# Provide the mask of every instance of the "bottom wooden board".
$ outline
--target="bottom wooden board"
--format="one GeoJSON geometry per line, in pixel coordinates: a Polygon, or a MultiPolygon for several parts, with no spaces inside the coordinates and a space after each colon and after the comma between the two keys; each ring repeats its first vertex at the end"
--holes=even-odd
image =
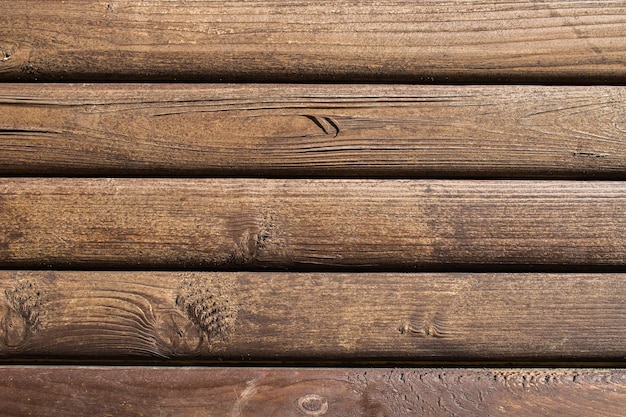
{"type": "Polygon", "coordinates": [[[0,366],[0,416],[44,415],[49,416],[183,416],[187,417],[302,416],[344,416],[385,417],[408,416],[597,416],[626,416],[626,370],[563,369],[331,369],[257,368],[199,368],[13,366],[0,366]]]}

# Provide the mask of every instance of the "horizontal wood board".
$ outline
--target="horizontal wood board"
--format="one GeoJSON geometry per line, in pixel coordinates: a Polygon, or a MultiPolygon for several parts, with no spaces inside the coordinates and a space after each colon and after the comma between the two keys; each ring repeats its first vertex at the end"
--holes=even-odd
{"type": "Polygon", "coordinates": [[[519,178],[626,179],[626,89],[622,87],[469,86],[336,85],[109,84],[4,84],[0,96],[0,175],[20,176],[209,176],[449,178],[519,178]]]}
{"type": "Polygon", "coordinates": [[[626,187],[620,182],[520,181],[305,180],[223,179],[125,179],[3,178],[0,187],[0,268],[56,268],[207,269],[286,268],[297,269],[360,268],[396,270],[437,269],[504,269],[513,267],[560,270],[579,267],[623,269],[626,264],[626,187]]]}
{"type": "Polygon", "coordinates": [[[538,369],[338,369],[146,368],[38,367],[0,367],[0,400],[3,405],[0,416],[40,415],[65,417],[91,415],[164,415],[178,417],[334,416],[339,417],[462,416],[574,416],[623,417],[626,406],[626,370],[538,369]]]}
{"type": "Polygon", "coordinates": [[[433,362],[524,362],[529,363],[578,361],[619,362],[626,358],[626,292],[623,274],[365,274],[235,272],[213,273],[169,272],[0,271],[0,358],[9,359],[175,359],[191,361],[288,362],[296,363],[433,362]]]}
{"type": "Polygon", "coordinates": [[[626,80],[626,7],[622,1],[536,0],[521,2],[472,0],[429,1],[389,0],[382,2],[345,1],[206,1],[178,2],[115,0],[106,1],[70,0],[59,2],[24,0],[5,0],[0,4],[3,12],[0,28],[0,80],[81,80],[255,81],[436,82],[486,82],[621,83],[626,80]]]}

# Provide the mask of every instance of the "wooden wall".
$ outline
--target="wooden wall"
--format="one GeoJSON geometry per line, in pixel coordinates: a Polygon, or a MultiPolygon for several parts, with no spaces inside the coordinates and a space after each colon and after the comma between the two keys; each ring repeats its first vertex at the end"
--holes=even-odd
{"type": "Polygon", "coordinates": [[[62,1],[0,0],[0,416],[366,416],[626,416],[626,86],[626,3],[619,1],[556,0],[516,2],[471,0],[299,1],[66,0],[62,1]]]}

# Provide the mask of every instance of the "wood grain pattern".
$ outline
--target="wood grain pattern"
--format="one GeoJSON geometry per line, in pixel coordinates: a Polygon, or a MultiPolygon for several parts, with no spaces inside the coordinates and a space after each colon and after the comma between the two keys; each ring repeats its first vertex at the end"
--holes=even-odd
{"type": "Polygon", "coordinates": [[[626,89],[622,87],[451,86],[311,85],[238,85],[104,84],[80,85],[4,84],[0,96],[0,175],[122,176],[162,176],[387,177],[501,178],[505,177],[626,179],[626,89]]]}
{"type": "Polygon", "coordinates": [[[135,415],[184,417],[312,416],[363,417],[439,416],[448,415],[463,417],[500,415],[525,417],[564,416],[624,417],[626,406],[626,370],[540,369],[336,369],[320,370],[316,369],[158,368],[28,367],[6,367],[0,367],[0,399],[3,405],[0,416],[46,415],[67,417],[91,415],[135,415]]]}
{"type": "Polygon", "coordinates": [[[191,361],[208,361],[316,363],[440,363],[502,362],[531,363],[576,361],[621,362],[626,358],[626,291],[624,274],[363,274],[236,272],[212,273],[166,272],[0,271],[0,357],[7,359],[154,359],[163,358],[191,361]]]}
{"type": "Polygon", "coordinates": [[[3,14],[0,29],[0,80],[91,80],[302,81],[503,82],[624,82],[626,73],[626,9],[623,1],[533,0],[522,2],[471,0],[426,1],[390,0],[379,2],[324,0],[315,2],[271,0],[267,1],[205,1],[179,2],[115,0],[96,2],[85,0],[46,1],[6,0],[1,3],[3,14]]]}
{"type": "Polygon", "coordinates": [[[622,269],[626,264],[626,189],[622,182],[525,181],[300,180],[222,179],[105,179],[5,178],[0,180],[0,235],[0,266],[7,268],[172,268],[176,269],[249,268],[357,268],[411,270],[418,268],[459,269],[548,268],[561,270],[578,266],[622,269]]]}

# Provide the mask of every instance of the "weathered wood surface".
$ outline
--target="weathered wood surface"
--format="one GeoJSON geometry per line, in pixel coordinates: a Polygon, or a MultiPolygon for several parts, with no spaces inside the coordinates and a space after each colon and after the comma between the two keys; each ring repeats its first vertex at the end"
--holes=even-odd
{"type": "Polygon", "coordinates": [[[546,369],[320,369],[156,368],[41,367],[0,367],[0,416],[46,415],[66,417],[92,415],[112,416],[134,415],[186,417],[329,416],[343,417],[466,416],[573,416],[622,417],[626,415],[626,370],[546,369]]]}
{"type": "Polygon", "coordinates": [[[210,273],[164,272],[0,271],[0,357],[41,359],[62,358],[76,359],[169,358],[202,361],[328,363],[339,360],[343,363],[476,362],[512,361],[529,363],[574,361],[619,362],[626,357],[626,274],[361,274],[237,272],[210,273]]]}
{"type": "Polygon", "coordinates": [[[626,187],[620,182],[533,181],[295,180],[233,179],[119,179],[3,178],[0,182],[0,264],[2,268],[164,268],[173,269],[254,268],[358,268],[407,270],[416,268],[501,270],[509,267],[565,269],[579,266],[623,269],[626,263],[626,187]]]}
{"type": "Polygon", "coordinates": [[[2,11],[0,30],[0,80],[156,80],[317,81],[488,82],[517,81],[548,82],[623,82],[626,78],[626,7],[622,1],[536,0],[521,2],[472,0],[424,1],[389,0],[384,2],[345,1],[204,1],[180,2],[113,0],[102,2],[83,0],[48,1],[5,0],[0,3],[2,11]]]}
{"type": "Polygon", "coordinates": [[[233,85],[107,84],[77,85],[5,84],[0,95],[0,175],[123,176],[269,176],[292,177],[330,176],[389,177],[458,177],[626,178],[626,89],[622,87],[451,86],[281,85],[233,85]]]}

